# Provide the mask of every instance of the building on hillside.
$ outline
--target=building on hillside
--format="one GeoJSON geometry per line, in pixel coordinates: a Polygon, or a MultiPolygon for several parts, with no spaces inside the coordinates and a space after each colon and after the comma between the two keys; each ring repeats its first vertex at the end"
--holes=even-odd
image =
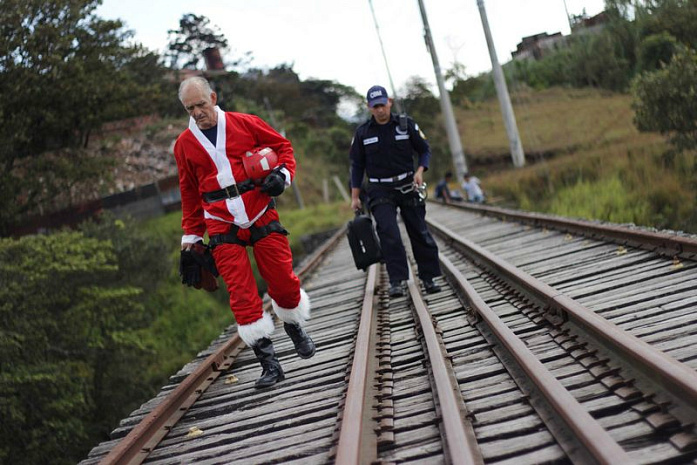
{"type": "Polygon", "coordinates": [[[545,32],[526,37],[517,45],[517,49],[511,53],[514,60],[531,59],[538,60],[547,55],[566,46],[570,37],[582,35],[596,34],[603,30],[608,20],[608,14],[604,11],[594,16],[588,17],[585,13],[571,18],[571,35],[565,36],[560,32],[549,34],[545,32]]]}
{"type": "Polygon", "coordinates": [[[573,17],[571,22],[572,24],[572,35],[577,35],[596,34],[604,29],[609,20],[607,13],[604,11],[594,16],[589,17],[585,14],[573,17]]]}
{"type": "Polygon", "coordinates": [[[550,35],[545,32],[522,38],[522,43],[518,43],[516,51],[512,52],[512,58],[516,60],[527,59],[531,59],[538,60],[550,52],[557,50],[565,45],[566,37],[559,32],[550,35]]]}

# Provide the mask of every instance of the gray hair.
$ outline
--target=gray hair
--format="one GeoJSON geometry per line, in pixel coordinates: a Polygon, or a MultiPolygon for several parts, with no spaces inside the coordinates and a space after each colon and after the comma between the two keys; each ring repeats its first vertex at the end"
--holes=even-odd
{"type": "Polygon", "coordinates": [[[198,76],[188,78],[181,82],[178,92],[178,96],[180,101],[182,101],[182,96],[184,92],[188,87],[193,86],[197,88],[208,98],[210,98],[210,95],[214,92],[208,81],[205,78],[198,76]]]}

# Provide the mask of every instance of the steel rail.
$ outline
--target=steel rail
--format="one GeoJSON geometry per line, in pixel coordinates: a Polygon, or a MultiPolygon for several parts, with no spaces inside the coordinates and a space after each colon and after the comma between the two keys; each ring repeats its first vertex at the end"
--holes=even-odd
{"type": "MultiPolygon", "coordinates": [[[[488,326],[509,354],[518,364],[559,417],[576,438],[576,443],[582,446],[588,455],[598,463],[610,465],[635,463],[624,450],[549,371],[528,348],[482,299],[473,287],[449,259],[442,254],[438,256],[445,271],[450,277],[452,283],[458,286],[471,306],[488,326]]],[[[582,457],[578,458],[579,452],[572,447],[566,447],[567,439],[551,425],[547,426],[570,457],[577,457],[579,461],[585,462],[582,457]],[[560,434],[559,438],[555,433],[560,434]]]]}
{"type": "Polygon", "coordinates": [[[649,249],[653,248],[666,250],[676,255],[685,254],[697,254],[697,239],[660,232],[655,232],[615,225],[607,225],[599,224],[589,221],[561,218],[539,213],[524,212],[497,207],[468,204],[457,204],[449,201],[448,206],[508,220],[515,220],[530,224],[542,226],[566,232],[571,232],[592,237],[601,237],[615,242],[624,244],[630,242],[636,246],[649,249]]]}
{"type": "Polygon", "coordinates": [[[341,465],[348,465],[372,463],[377,459],[377,446],[370,440],[374,434],[375,429],[371,422],[372,411],[371,407],[372,397],[370,393],[371,381],[375,374],[375,361],[377,313],[375,310],[377,297],[376,291],[378,282],[378,265],[374,264],[369,267],[354,353],[341,424],[335,463],[341,465]]]}
{"type": "Polygon", "coordinates": [[[446,364],[445,356],[434,327],[434,322],[417,286],[413,268],[409,265],[410,273],[412,278],[407,283],[411,299],[421,327],[428,354],[440,409],[450,463],[454,465],[462,465],[483,464],[483,459],[476,440],[470,429],[465,427],[465,421],[462,414],[463,405],[459,392],[459,386],[453,383],[449,374],[451,370],[446,364]]]}
{"type": "Polygon", "coordinates": [[[503,260],[481,247],[433,220],[427,219],[430,226],[441,236],[454,243],[465,255],[503,277],[507,278],[511,284],[549,308],[561,310],[572,322],[591,335],[621,354],[625,360],[649,379],[656,383],[682,403],[693,406],[697,405],[697,372],[661,351],[654,348],[645,342],[621,329],[614,324],[557,290],[503,260]]]}
{"type": "MultiPolygon", "coordinates": [[[[236,333],[208,357],[173,390],[166,396],[164,400],[139,422],[98,464],[103,465],[137,465],[143,462],[154,448],[166,435],[169,431],[211,384],[219,377],[220,373],[230,367],[239,353],[246,346],[236,333]]],[[[317,267],[329,249],[333,247],[345,233],[345,226],[340,229],[309,257],[296,273],[303,278],[317,267]]],[[[264,311],[269,311],[271,306],[268,302],[264,307],[264,311]]]]}

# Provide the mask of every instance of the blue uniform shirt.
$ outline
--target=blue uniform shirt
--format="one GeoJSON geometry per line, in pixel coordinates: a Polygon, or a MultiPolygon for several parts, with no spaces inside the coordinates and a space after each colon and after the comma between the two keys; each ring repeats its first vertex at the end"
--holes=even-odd
{"type": "Polygon", "coordinates": [[[407,128],[404,132],[399,125],[399,117],[392,113],[390,121],[383,125],[378,124],[373,117],[357,128],[350,150],[351,168],[351,187],[360,188],[365,174],[370,178],[388,178],[414,172],[414,153],[418,154],[418,166],[423,166],[427,171],[430,158],[430,147],[419,127],[411,118],[407,118],[407,128]]]}

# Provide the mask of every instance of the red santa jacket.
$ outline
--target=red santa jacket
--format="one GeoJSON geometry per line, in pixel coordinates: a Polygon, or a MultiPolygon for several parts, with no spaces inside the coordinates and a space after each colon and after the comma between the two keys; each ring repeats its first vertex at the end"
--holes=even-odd
{"type": "Polygon", "coordinates": [[[210,203],[203,202],[202,193],[221,189],[248,179],[243,167],[242,158],[246,152],[259,147],[270,147],[278,154],[278,164],[285,163],[286,188],[290,184],[294,176],[296,164],[291,143],[257,116],[232,112],[224,112],[217,106],[217,139],[215,147],[190,118],[189,127],[178,138],[173,149],[178,169],[182,206],[182,226],[184,233],[182,242],[194,242],[201,240],[207,228],[209,235],[227,233],[230,222],[247,229],[268,209],[270,197],[258,188],[247,192],[238,197],[210,203]]]}

